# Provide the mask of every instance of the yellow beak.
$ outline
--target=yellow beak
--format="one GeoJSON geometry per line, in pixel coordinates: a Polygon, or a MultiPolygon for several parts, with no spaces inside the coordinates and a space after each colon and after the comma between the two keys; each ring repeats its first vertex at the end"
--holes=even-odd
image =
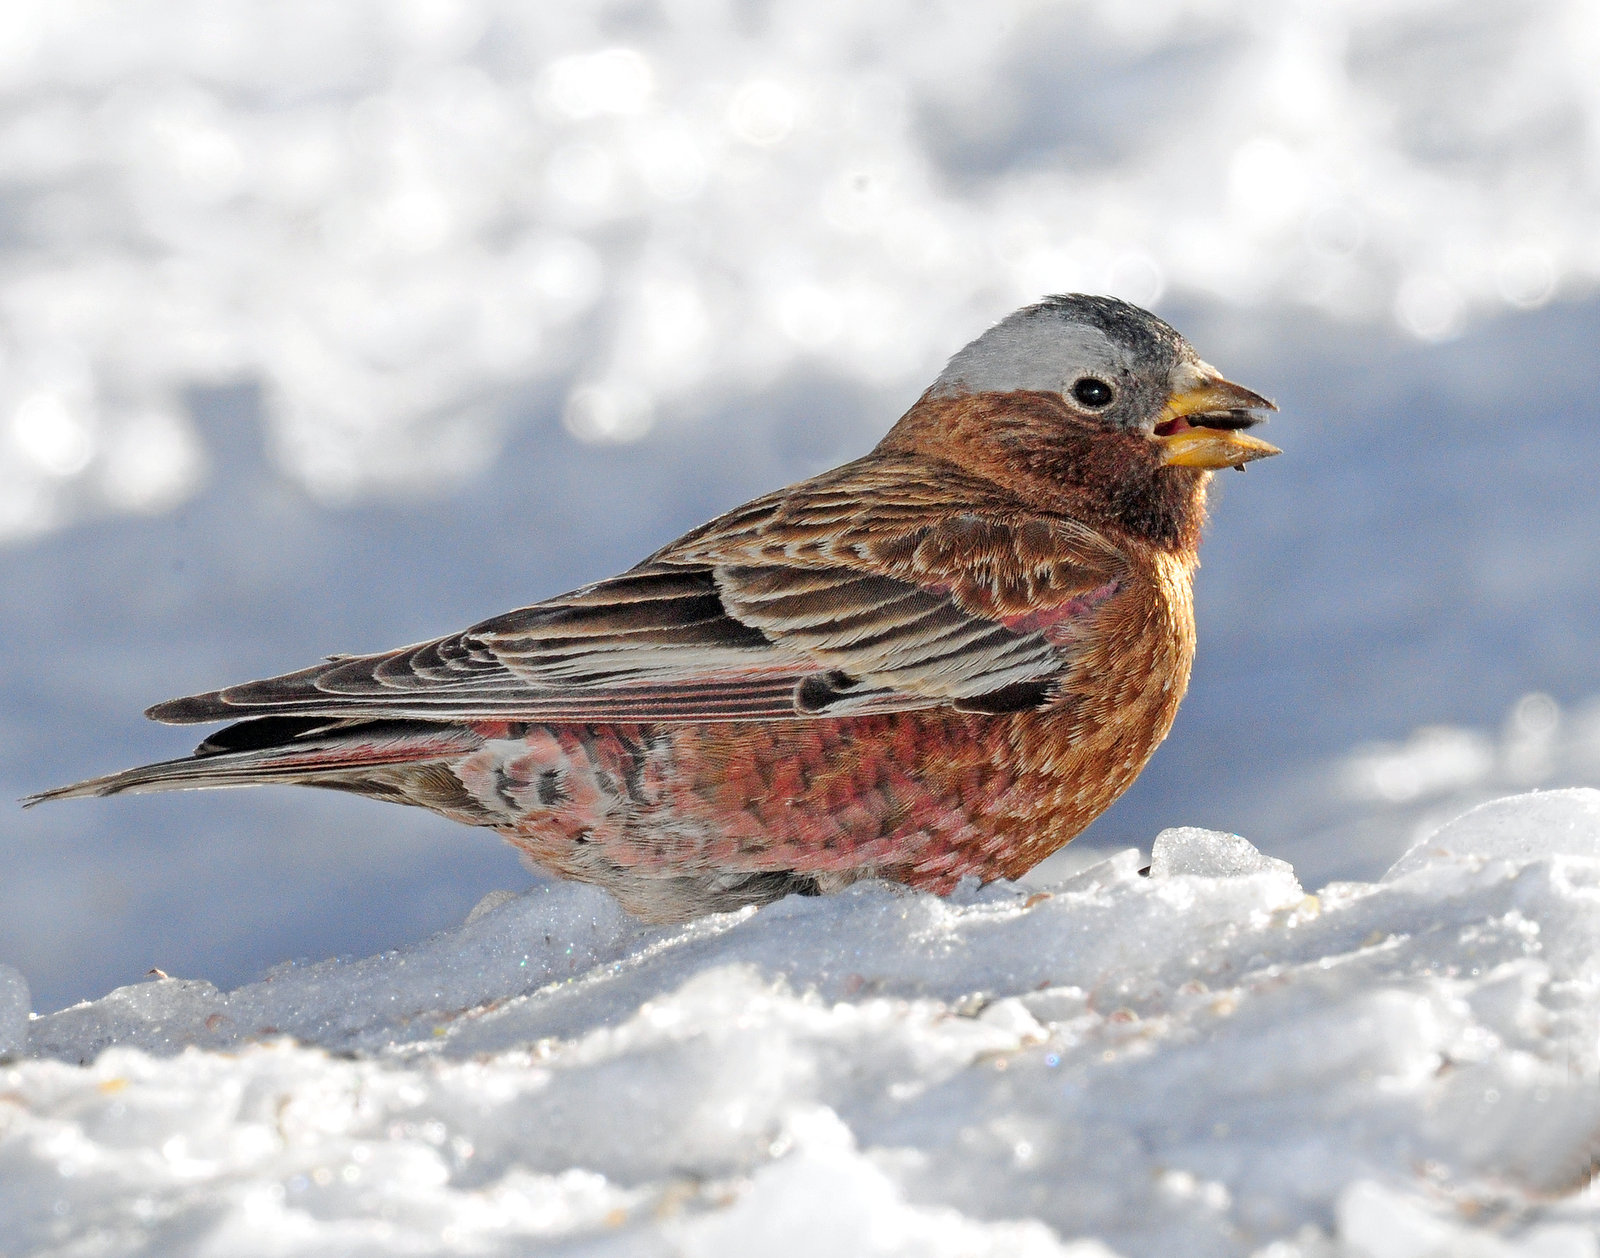
{"type": "Polygon", "coordinates": [[[1249,411],[1277,409],[1268,399],[1215,375],[1202,375],[1195,371],[1174,391],[1156,424],[1154,440],[1159,443],[1164,465],[1209,469],[1235,466],[1281,453],[1278,448],[1241,430],[1258,421],[1249,411]]]}

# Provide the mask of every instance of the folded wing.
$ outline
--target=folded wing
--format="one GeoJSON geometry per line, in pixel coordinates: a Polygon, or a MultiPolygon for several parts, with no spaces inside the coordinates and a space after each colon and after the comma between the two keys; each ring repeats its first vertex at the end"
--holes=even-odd
{"type": "Polygon", "coordinates": [[[808,495],[804,486],[731,514],[724,533],[700,531],[621,576],[500,616],[448,637],[379,654],[336,658],[309,669],[157,705],[147,713],[159,721],[186,723],[272,716],[344,719],[488,719],[606,722],[768,719],[912,710],[947,704],[1000,712],[1043,702],[1066,661],[1063,625],[1117,592],[1119,557],[1076,526],[933,512],[883,493],[851,494],[834,485],[808,495]],[[1064,609],[1055,619],[1020,614],[1038,606],[1064,609]]]}

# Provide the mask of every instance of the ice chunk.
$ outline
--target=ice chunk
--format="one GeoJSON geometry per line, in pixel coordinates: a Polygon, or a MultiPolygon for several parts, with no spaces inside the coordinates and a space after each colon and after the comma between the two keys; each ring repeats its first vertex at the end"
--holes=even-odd
{"type": "Polygon", "coordinates": [[[1490,801],[1455,819],[1408,850],[1383,876],[1386,881],[1410,874],[1433,862],[1453,860],[1500,860],[1522,865],[1548,856],[1567,855],[1600,858],[1600,789],[1574,788],[1523,794],[1490,801]]]}
{"type": "Polygon", "coordinates": [[[28,985],[22,974],[10,966],[0,964],[0,1059],[22,1050],[26,1042],[31,999],[28,985]]]}
{"type": "Polygon", "coordinates": [[[1196,827],[1176,827],[1161,831],[1155,839],[1150,868],[1151,878],[1163,878],[1184,875],[1217,878],[1230,878],[1270,872],[1292,875],[1293,869],[1287,862],[1264,855],[1250,843],[1238,835],[1196,827]]]}

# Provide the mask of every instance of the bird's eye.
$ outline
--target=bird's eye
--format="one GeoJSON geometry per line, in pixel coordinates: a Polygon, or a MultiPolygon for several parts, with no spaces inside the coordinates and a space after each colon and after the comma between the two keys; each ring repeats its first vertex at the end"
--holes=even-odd
{"type": "Polygon", "coordinates": [[[1106,382],[1096,377],[1086,376],[1077,380],[1072,387],[1072,395],[1081,405],[1093,409],[1103,408],[1113,400],[1113,388],[1106,382]]]}

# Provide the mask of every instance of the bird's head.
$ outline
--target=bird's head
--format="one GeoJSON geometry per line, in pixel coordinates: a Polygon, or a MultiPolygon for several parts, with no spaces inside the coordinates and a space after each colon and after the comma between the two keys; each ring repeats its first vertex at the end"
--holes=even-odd
{"type": "Polygon", "coordinates": [[[936,395],[1037,391],[1058,396],[1070,414],[1088,426],[1146,437],[1162,465],[1209,469],[1236,466],[1281,452],[1244,431],[1264,420],[1260,412],[1277,409],[1268,399],[1229,381],[1203,360],[1177,330],[1147,311],[1115,298],[1075,294],[1051,297],[1013,313],[955,354],[932,388],[936,395]]]}
{"type": "Polygon", "coordinates": [[[1188,538],[1202,511],[1205,473],[1281,453],[1277,448],[1247,433],[1275,406],[1263,396],[1223,378],[1171,326],[1145,310],[1115,298],[1075,294],[1051,297],[1011,314],[957,353],[906,421],[904,437],[926,453],[937,453],[942,443],[958,461],[982,460],[985,473],[1021,488],[1100,498],[1111,513],[1160,503],[1163,515],[1185,517],[1172,525],[1188,538]]]}

